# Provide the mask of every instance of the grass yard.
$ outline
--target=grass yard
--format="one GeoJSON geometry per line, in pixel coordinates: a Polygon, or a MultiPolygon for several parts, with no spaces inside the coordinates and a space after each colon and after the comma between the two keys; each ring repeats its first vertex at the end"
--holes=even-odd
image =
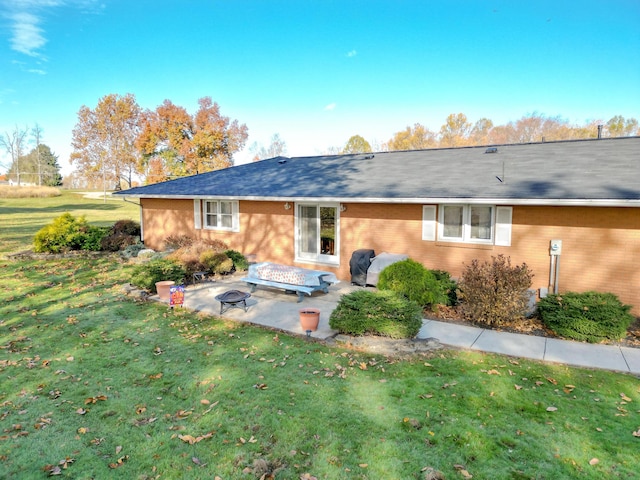
{"type": "MultiPolygon", "coordinates": [[[[0,411],[0,478],[38,479],[53,476],[77,479],[104,478],[141,479],[314,479],[491,479],[636,478],[640,467],[640,382],[634,376],[546,364],[474,352],[446,351],[402,361],[327,346],[301,338],[148,302],[136,302],[123,295],[120,285],[127,281],[131,267],[112,256],[102,258],[0,261],[0,411]]],[[[21,212],[37,211],[41,224],[30,223],[28,230],[34,232],[65,209],[31,206],[20,200],[21,212]]],[[[100,211],[101,201],[93,201],[97,211],[83,203],[89,222],[112,222],[123,217],[120,210],[100,211]]],[[[2,200],[0,240],[4,243],[8,225],[21,224],[20,215],[2,200]]],[[[15,239],[18,250],[30,247],[15,239]]]]}
{"type": "Polygon", "coordinates": [[[125,219],[140,220],[139,210],[138,206],[118,198],[114,199],[107,197],[106,203],[101,199],[85,199],[81,192],[61,190],[62,195],[57,197],[37,198],[0,198],[0,255],[31,248],[33,237],[37,231],[57,217],[67,212],[77,217],[85,215],[88,221],[94,225],[103,226],[112,225],[116,220],[125,219]]]}

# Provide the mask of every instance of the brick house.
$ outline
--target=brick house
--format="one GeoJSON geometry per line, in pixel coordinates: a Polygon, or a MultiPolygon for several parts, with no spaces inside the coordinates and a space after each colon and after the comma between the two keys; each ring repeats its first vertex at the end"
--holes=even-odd
{"type": "Polygon", "coordinates": [[[163,250],[165,237],[172,234],[185,234],[195,238],[216,238],[225,241],[232,249],[257,255],[257,259],[332,271],[342,280],[350,280],[349,263],[353,251],[365,248],[380,252],[405,253],[428,268],[446,270],[457,278],[472,259],[489,260],[500,253],[510,257],[513,264],[527,263],[534,273],[533,287],[537,289],[556,288],[560,291],[613,291],[623,302],[633,305],[633,313],[640,316],[640,137],[618,138],[364,154],[286,158],[279,157],[114,193],[140,199],[144,243],[150,248],[163,250]],[[560,256],[552,255],[551,240],[562,240],[560,256]]]}

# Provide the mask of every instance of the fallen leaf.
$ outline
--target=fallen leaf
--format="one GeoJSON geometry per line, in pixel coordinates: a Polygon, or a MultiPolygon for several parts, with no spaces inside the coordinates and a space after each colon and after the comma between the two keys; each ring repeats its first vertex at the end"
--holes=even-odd
{"type": "Polygon", "coordinates": [[[209,405],[210,403],[210,401],[206,399],[202,399],[201,398],[200,403],[204,405],[209,405]]]}
{"type": "Polygon", "coordinates": [[[486,374],[491,375],[501,375],[500,372],[494,369],[492,369],[486,372],[488,373],[486,374]]]}
{"type": "Polygon", "coordinates": [[[127,461],[129,457],[130,456],[126,455],[122,457],[121,457],[116,461],[118,462],[111,463],[109,464],[109,468],[114,469],[119,467],[123,465],[125,461],[127,461]]]}
{"type": "Polygon", "coordinates": [[[638,430],[633,432],[632,435],[635,437],[639,437],[640,439],[640,427],[638,430]]]}
{"type": "Polygon", "coordinates": [[[203,467],[207,465],[203,463],[202,463],[199,458],[195,457],[192,457],[192,462],[195,464],[203,467]]]}
{"type": "Polygon", "coordinates": [[[457,471],[458,470],[463,477],[463,478],[468,479],[474,478],[473,477],[466,469],[463,465],[455,464],[454,467],[457,471]]]}
{"type": "Polygon", "coordinates": [[[84,415],[90,411],[83,408],[79,408],[74,412],[80,415],[84,415]]]}
{"type": "Polygon", "coordinates": [[[623,393],[620,393],[620,396],[623,401],[627,402],[631,402],[633,400],[627,396],[623,393]]]}
{"type": "Polygon", "coordinates": [[[363,468],[367,468],[368,466],[369,465],[365,463],[361,463],[360,465],[359,463],[359,467],[363,468]]]}
{"type": "Polygon", "coordinates": [[[517,390],[521,390],[523,387],[519,385],[515,384],[514,383],[514,388],[517,390]]]}
{"type": "Polygon", "coordinates": [[[550,406],[546,408],[546,411],[550,412],[554,412],[558,410],[557,407],[550,406]]]}
{"type": "Polygon", "coordinates": [[[121,446],[116,446],[115,453],[117,455],[121,452],[123,447],[121,446]]]}
{"type": "Polygon", "coordinates": [[[589,465],[593,466],[598,464],[599,463],[599,459],[595,458],[593,458],[589,461],[589,465]]]}
{"type": "Polygon", "coordinates": [[[79,427],[81,428],[78,428],[77,432],[80,434],[86,434],[88,430],[84,427],[79,427]]]}

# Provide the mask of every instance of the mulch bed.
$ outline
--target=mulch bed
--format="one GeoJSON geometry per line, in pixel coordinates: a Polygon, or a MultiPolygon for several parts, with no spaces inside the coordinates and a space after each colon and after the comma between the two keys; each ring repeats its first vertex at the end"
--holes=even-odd
{"type": "MultiPolygon", "coordinates": [[[[425,311],[425,317],[444,322],[477,327],[501,331],[551,338],[563,339],[545,326],[538,317],[527,318],[509,323],[498,327],[494,326],[477,323],[464,319],[459,307],[446,307],[440,306],[437,312],[425,311]]],[[[603,341],[602,344],[636,348],[640,348],[640,318],[637,318],[631,325],[627,331],[627,337],[617,341],[603,341]]]]}

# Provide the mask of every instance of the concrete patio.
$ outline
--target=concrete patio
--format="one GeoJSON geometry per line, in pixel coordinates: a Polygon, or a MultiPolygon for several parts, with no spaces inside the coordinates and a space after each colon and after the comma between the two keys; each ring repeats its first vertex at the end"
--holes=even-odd
{"type": "MultiPolygon", "coordinates": [[[[475,327],[425,319],[418,335],[420,339],[435,338],[443,345],[459,348],[494,353],[548,362],[623,372],[640,375],[640,349],[610,345],[592,344],[490,330],[475,327]]],[[[330,286],[329,293],[315,292],[299,303],[297,295],[274,289],[258,287],[247,301],[247,312],[240,308],[231,308],[223,313],[224,318],[283,330],[298,335],[306,335],[299,323],[299,309],[307,307],[320,309],[320,322],[317,331],[309,333],[311,337],[322,340],[334,337],[338,332],[329,328],[329,317],[342,295],[364,288],[343,282],[330,286]]],[[[188,286],[185,290],[185,308],[220,316],[220,302],[215,300],[216,295],[232,290],[251,291],[237,276],[232,275],[211,281],[188,286]]]]}

